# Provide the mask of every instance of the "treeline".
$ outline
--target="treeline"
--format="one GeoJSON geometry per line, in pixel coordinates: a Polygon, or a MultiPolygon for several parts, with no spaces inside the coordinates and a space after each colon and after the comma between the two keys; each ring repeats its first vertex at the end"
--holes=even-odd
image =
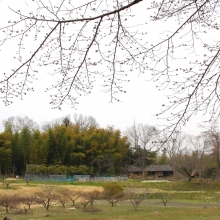
{"type": "Polygon", "coordinates": [[[122,133],[121,131],[110,126],[105,128],[100,128],[96,120],[90,116],[74,115],[73,119],[66,117],[42,124],[40,127],[32,120],[27,117],[13,117],[9,118],[3,122],[3,131],[0,135],[0,174],[7,174],[20,175],[25,173],[27,164],[41,165],[40,167],[36,167],[34,172],[40,173],[61,174],[66,173],[100,175],[120,175],[129,173],[128,167],[131,166],[135,167],[142,171],[142,176],[146,175],[146,167],[151,164],[170,164],[175,173],[186,176],[190,179],[195,176],[211,178],[215,178],[220,176],[220,132],[217,124],[210,124],[203,127],[204,131],[198,136],[187,135],[181,132],[174,133],[166,143],[157,128],[153,126],[141,124],[135,124],[122,133]]]}
{"type": "MultiPolygon", "coordinates": [[[[114,127],[100,128],[94,118],[90,117],[77,116],[75,115],[73,123],[68,117],[48,123],[45,123],[40,129],[31,119],[27,118],[13,117],[3,122],[4,130],[0,135],[0,170],[1,174],[24,174],[26,168],[26,164],[33,164],[49,166],[60,166],[59,171],[63,166],[72,167],[72,169],[84,168],[84,172],[81,173],[100,175],[101,174],[115,175],[123,173],[126,166],[133,163],[136,159],[135,152],[131,149],[131,145],[126,136],[122,135],[121,131],[113,128],[114,127]]],[[[80,171],[75,171],[75,173],[80,173],[80,171]]],[[[147,158],[150,163],[150,158],[147,158]]]]}

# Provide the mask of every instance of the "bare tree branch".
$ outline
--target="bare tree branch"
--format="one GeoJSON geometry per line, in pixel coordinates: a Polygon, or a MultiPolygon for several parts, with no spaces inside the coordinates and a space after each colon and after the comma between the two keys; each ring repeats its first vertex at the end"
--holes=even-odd
{"type": "Polygon", "coordinates": [[[163,103],[161,108],[156,115],[160,119],[165,119],[164,128],[169,134],[168,139],[183,126],[196,114],[201,112],[205,117],[205,121],[216,121],[219,117],[219,87],[220,41],[217,36],[220,28],[220,2],[216,0],[189,0],[185,1],[179,0],[174,1],[166,0],[152,1],[151,5],[147,7],[146,1],[140,0],[94,0],[81,5],[63,0],[53,4],[49,1],[35,0],[31,5],[35,6],[35,12],[23,13],[19,10],[10,9],[17,17],[16,21],[11,21],[0,29],[0,46],[4,47],[9,40],[18,42],[15,58],[15,68],[3,75],[0,79],[0,88],[1,98],[6,105],[11,104],[14,97],[23,97],[29,91],[34,91],[32,84],[40,67],[50,67],[53,76],[58,78],[55,84],[49,85],[46,91],[53,91],[51,98],[51,105],[55,108],[60,108],[65,102],[73,107],[78,103],[78,97],[91,93],[94,85],[97,80],[104,87],[103,91],[109,93],[111,101],[119,101],[118,93],[126,91],[121,84],[129,80],[129,73],[134,72],[145,75],[147,80],[155,82],[157,88],[165,93],[169,101],[163,103]],[[156,25],[164,21],[164,28],[158,38],[154,36],[153,42],[149,42],[146,30],[150,32],[146,17],[142,17],[142,21],[134,18],[137,8],[147,8],[147,12],[150,16],[150,20],[156,25]],[[34,49],[30,48],[31,55],[27,58],[27,50],[29,38],[34,40],[34,49]]]}

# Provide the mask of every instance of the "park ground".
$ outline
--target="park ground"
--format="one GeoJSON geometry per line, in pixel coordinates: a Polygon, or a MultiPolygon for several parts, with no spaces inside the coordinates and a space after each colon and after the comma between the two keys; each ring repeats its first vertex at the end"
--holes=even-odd
{"type": "MultiPolygon", "coordinates": [[[[201,220],[206,219],[214,220],[220,219],[220,181],[195,179],[191,182],[185,181],[155,182],[142,182],[139,180],[130,180],[126,182],[117,183],[122,185],[125,191],[132,188],[138,190],[140,194],[147,190],[147,197],[140,205],[136,211],[131,204],[129,198],[123,198],[116,206],[111,207],[108,202],[102,199],[96,200],[94,204],[98,211],[90,212],[85,212],[79,200],[75,203],[76,210],[70,210],[68,213],[64,207],[60,204],[55,204],[47,211],[39,204],[33,204],[26,214],[18,214],[18,209],[23,209],[24,205],[20,205],[19,207],[14,207],[10,209],[8,214],[5,213],[4,207],[0,207],[0,220],[7,216],[12,220],[36,220],[51,219],[56,220],[87,219],[97,220],[108,219],[134,220],[139,219],[172,220],[197,219],[201,220]],[[167,199],[166,208],[164,205],[163,198],[165,194],[167,199]]],[[[36,191],[45,186],[45,183],[35,182],[30,182],[28,186],[24,180],[9,179],[10,183],[8,190],[4,184],[0,184],[0,193],[24,193],[36,191]]],[[[53,187],[69,187],[81,192],[86,191],[98,190],[103,191],[102,187],[104,183],[74,183],[70,184],[52,183],[53,187]]],[[[68,207],[72,207],[70,203],[68,207]]]]}

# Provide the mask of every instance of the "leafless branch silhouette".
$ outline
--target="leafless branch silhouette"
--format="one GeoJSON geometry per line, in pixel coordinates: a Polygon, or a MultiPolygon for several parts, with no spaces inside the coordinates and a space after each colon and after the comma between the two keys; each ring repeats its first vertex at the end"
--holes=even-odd
{"type": "Polygon", "coordinates": [[[122,84],[129,80],[129,73],[135,71],[139,74],[146,74],[147,78],[155,82],[158,89],[167,91],[169,103],[165,102],[155,115],[166,120],[165,129],[171,134],[178,130],[180,126],[185,125],[191,117],[199,112],[210,116],[208,121],[216,121],[219,116],[219,77],[220,45],[218,37],[220,4],[218,0],[178,0],[174,1],[168,0],[153,1],[148,8],[144,0],[95,0],[85,3],[80,6],[74,6],[73,1],[62,0],[54,5],[50,1],[34,0],[31,4],[35,5],[35,12],[24,13],[19,10],[10,9],[17,15],[16,21],[9,21],[8,25],[0,28],[0,46],[3,47],[7,41],[15,39],[18,43],[17,52],[14,57],[21,63],[14,69],[0,78],[0,91],[5,105],[11,104],[14,97],[22,97],[29,91],[34,91],[32,84],[41,66],[53,67],[53,74],[59,76],[59,80],[54,85],[48,86],[48,90],[54,90],[51,99],[51,105],[55,108],[60,108],[65,102],[75,107],[79,96],[89,94],[97,80],[102,80],[103,91],[110,93],[110,101],[119,101],[117,93],[125,91],[122,84]],[[152,22],[164,22],[172,26],[152,42],[148,42],[145,26],[147,21],[134,20],[137,9],[146,7],[146,13],[152,16],[148,19],[152,22]],[[22,58],[25,51],[27,39],[34,35],[35,47],[28,58],[22,58]],[[141,29],[139,24],[144,25],[141,29]]]}

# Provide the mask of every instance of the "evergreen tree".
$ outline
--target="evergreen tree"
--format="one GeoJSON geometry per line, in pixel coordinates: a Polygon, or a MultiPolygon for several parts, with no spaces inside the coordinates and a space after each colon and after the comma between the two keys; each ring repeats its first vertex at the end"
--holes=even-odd
{"type": "Polygon", "coordinates": [[[21,131],[21,132],[19,136],[19,145],[23,158],[23,170],[27,169],[26,168],[26,165],[29,161],[28,162],[30,153],[31,145],[31,132],[27,126],[25,126],[21,131]]]}

